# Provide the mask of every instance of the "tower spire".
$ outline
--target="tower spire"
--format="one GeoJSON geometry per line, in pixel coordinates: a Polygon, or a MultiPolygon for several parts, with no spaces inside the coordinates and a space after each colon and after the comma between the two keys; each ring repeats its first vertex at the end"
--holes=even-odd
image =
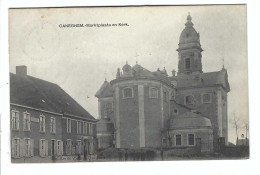
{"type": "Polygon", "coordinates": [[[192,27],[193,25],[192,21],[191,23],[192,18],[190,14],[190,12],[188,12],[187,21],[185,25],[187,26],[185,27],[192,27]]]}
{"type": "Polygon", "coordinates": [[[222,68],[223,70],[225,68],[224,63],[225,63],[224,60],[225,62],[224,57],[223,55],[222,60],[222,68]]]}

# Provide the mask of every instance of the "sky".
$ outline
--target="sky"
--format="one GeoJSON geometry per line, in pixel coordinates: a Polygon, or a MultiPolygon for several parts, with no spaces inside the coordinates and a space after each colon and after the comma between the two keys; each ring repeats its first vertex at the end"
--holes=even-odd
{"type": "Polygon", "coordinates": [[[151,71],[166,68],[169,75],[173,69],[178,69],[178,54],[177,50],[180,35],[185,26],[187,16],[189,11],[195,28],[200,34],[200,40],[203,51],[202,56],[203,72],[221,71],[223,63],[228,72],[228,77],[231,90],[228,95],[229,139],[232,143],[237,138],[232,124],[234,115],[239,119],[240,129],[239,136],[245,133],[245,125],[248,121],[248,91],[247,36],[246,5],[211,5],[209,6],[173,6],[151,7],[119,7],[113,8],[109,7],[97,8],[73,8],[13,9],[9,10],[9,50],[10,72],[15,73],[15,67],[19,65],[26,65],[29,75],[55,83],[61,87],[89,112],[96,118],[98,117],[98,103],[95,94],[106,78],[110,81],[116,77],[117,68],[122,68],[127,62],[131,65],[139,64],[151,71]],[[117,26],[105,27],[60,27],[61,24],[117,24],[117,26]],[[127,26],[119,26],[119,23],[127,24],[127,26]]]}

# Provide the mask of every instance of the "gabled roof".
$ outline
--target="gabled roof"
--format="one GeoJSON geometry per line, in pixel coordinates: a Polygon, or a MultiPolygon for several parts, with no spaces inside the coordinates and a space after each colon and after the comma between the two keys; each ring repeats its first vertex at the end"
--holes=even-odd
{"type": "Polygon", "coordinates": [[[172,119],[171,125],[170,128],[173,129],[184,129],[195,128],[199,128],[203,127],[210,128],[212,127],[210,119],[207,118],[202,116],[203,115],[193,112],[187,112],[177,117],[172,119]]]}
{"type": "Polygon", "coordinates": [[[223,68],[221,71],[205,73],[193,74],[186,75],[186,74],[179,75],[175,77],[177,82],[177,89],[182,88],[198,87],[207,86],[211,86],[220,85],[224,88],[229,92],[230,91],[230,87],[228,81],[228,77],[226,69],[223,68]]]}
{"type": "Polygon", "coordinates": [[[10,102],[12,103],[30,107],[48,111],[58,113],[63,113],[81,117],[92,120],[96,119],[91,115],[79,104],[68,94],[61,88],[56,84],[40,79],[31,76],[25,75],[23,76],[11,73],[10,74],[10,102]]]}
{"type": "Polygon", "coordinates": [[[113,89],[111,84],[110,84],[106,79],[100,88],[96,93],[95,95],[97,98],[112,97],[113,95],[113,89]]]}

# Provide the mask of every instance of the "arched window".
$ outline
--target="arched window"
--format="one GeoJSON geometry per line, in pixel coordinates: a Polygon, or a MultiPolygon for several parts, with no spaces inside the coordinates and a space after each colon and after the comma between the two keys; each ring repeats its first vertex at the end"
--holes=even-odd
{"type": "Polygon", "coordinates": [[[154,88],[150,88],[150,98],[158,98],[158,89],[153,87],[154,88]]]}
{"type": "Polygon", "coordinates": [[[123,98],[133,98],[133,89],[129,87],[125,88],[123,90],[123,98]]]}

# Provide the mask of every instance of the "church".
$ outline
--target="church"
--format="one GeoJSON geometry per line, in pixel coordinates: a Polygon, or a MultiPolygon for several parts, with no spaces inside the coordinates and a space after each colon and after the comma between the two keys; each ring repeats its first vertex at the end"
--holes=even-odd
{"type": "Polygon", "coordinates": [[[189,148],[199,146],[202,152],[213,152],[217,150],[220,144],[228,144],[228,126],[227,103],[227,95],[230,90],[227,71],[224,67],[220,70],[213,72],[203,72],[202,67],[202,54],[203,50],[200,43],[200,34],[194,29],[191,16],[189,14],[183,30],[179,38],[178,53],[178,73],[174,69],[170,76],[165,69],[161,70],[148,70],[137,63],[132,66],[127,63],[122,67],[122,70],[118,67],[115,79],[109,81],[105,80],[95,95],[98,99],[99,120],[97,123],[97,129],[98,147],[101,149],[112,147],[129,149],[152,148],[189,148]]]}

